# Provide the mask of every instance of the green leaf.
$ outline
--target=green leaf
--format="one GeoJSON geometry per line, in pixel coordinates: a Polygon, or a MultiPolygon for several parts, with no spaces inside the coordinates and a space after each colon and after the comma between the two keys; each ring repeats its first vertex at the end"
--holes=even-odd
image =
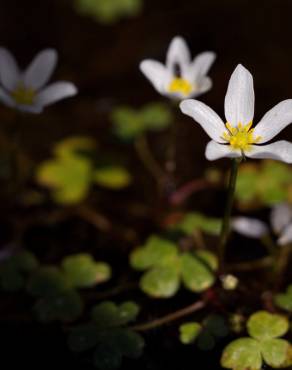
{"type": "Polygon", "coordinates": [[[84,287],[90,287],[95,285],[106,281],[110,278],[111,274],[111,269],[109,265],[105,263],[101,262],[95,262],[91,255],[87,254],[78,254],[76,255],[68,256],[63,260],[62,265],[65,275],[72,285],[72,286],[81,288],[84,287]]]}
{"type": "Polygon", "coordinates": [[[125,168],[116,166],[112,166],[108,165],[108,166],[97,168],[94,172],[93,176],[93,180],[99,185],[114,190],[123,188],[127,186],[131,183],[131,176],[127,170],[125,168]]]}
{"type": "Polygon", "coordinates": [[[271,339],[282,336],[288,331],[289,327],[289,323],[287,319],[283,316],[275,314],[271,314],[265,311],[259,311],[251,315],[247,323],[247,328],[249,333],[251,337],[261,340],[271,339]]]}
{"type": "Polygon", "coordinates": [[[57,144],[54,149],[55,156],[59,158],[70,158],[73,156],[88,155],[95,151],[96,147],[96,145],[95,141],[91,138],[89,137],[77,136],[75,137],[70,137],[63,140],[58,143],[57,144]]]}
{"type": "Polygon", "coordinates": [[[130,262],[132,267],[137,270],[145,270],[151,267],[156,266],[164,266],[174,262],[178,256],[177,248],[175,244],[169,240],[163,239],[154,235],[149,238],[144,246],[137,248],[131,253],[130,258],[130,262]]]}
{"type": "Polygon", "coordinates": [[[72,290],[67,290],[65,291],[50,295],[40,299],[35,305],[34,309],[36,313],[39,320],[43,322],[50,322],[58,320],[65,322],[70,322],[76,320],[81,314],[83,310],[83,303],[80,296],[76,291],[72,290]]]}
{"type": "Polygon", "coordinates": [[[166,128],[172,123],[173,119],[172,115],[170,110],[166,104],[158,103],[152,103],[147,105],[142,109],[141,114],[144,125],[147,129],[154,131],[159,131],[166,128]]]}
{"type": "Polygon", "coordinates": [[[48,266],[44,266],[39,269],[32,277],[29,283],[28,288],[29,293],[35,296],[42,297],[55,296],[57,293],[65,291],[72,288],[71,284],[65,276],[56,267],[48,266]]]}
{"type": "Polygon", "coordinates": [[[77,326],[70,329],[70,333],[68,339],[68,346],[72,352],[81,352],[86,351],[92,349],[97,345],[98,341],[98,331],[96,325],[89,323],[91,324],[86,324],[77,326]]]}
{"type": "Polygon", "coordinates": [[[188,322],[190,323],[185,323],[181,325],[179,329],[180,333],[180,341],[184,344],[189,344],[195,341],[200,332],[202,328],[202,327],[199,323],[193,322],[188,322]]]}
{"type": "Polygon", "coordinates": [[[90,16],[97,21],[104,24],[109,24],[113,23],[117,21],[121,18],[130,16],[134,16],[139,14],[142,8],[143,3],[142,0],[75,0],[75,7],[76,11],[82,14],[90,16]]]}
{"type": "Polygon", "coordinates": [[[184,283],[187,288],[194,292],[199,292],[203,291],[207,289],[215,283],[215,277],[211,267],[206,265],[199,260],[196,256],[189,253],[185,253],[181,258],[182,265],[181,270],[182,278],[184,283]]]}
{"type": "Polygon", "coordinates": [[[232,342],[225,348],[221,359],[221,363],[222,367],[228,368],[236,370],[260,370],[262,366],[262,358],[259,343],[257,340],[250,338],[241,338],[232,342]]]}
{"type": "Polygon", "coordinates": [[[261,342],[261,349],[263,358],[266,363],[273,368],[278,368],[284,365],[287,359],[289,353],[290,345],[288,341],[281,339],[268,339],[261,342]]]}
{"type": "Polygon", "coordinates": [[[292,285],[289,285],[287,289],[286,293],[283,293],[275,295],[274,300],[276,305],[284,310],[289,311],[287,312],[292,312],[292,285]]]}
{"type": "Polygon", "coordinates": [[[201,350],[205,351],[209,351],[213,349],[214,348],[216,343],[215,338],[209,331],[205,330],[204,330],[198,335],[197,342],[197,347],[201,350]]]}
{"type": "Polygon", "coordinates": [[[47,187],[52,190],[54,200],[59,203],[65,204],[76,203],[81,201],[87,196],[92,178],[92,163],[86,158],[74,156],[65,156],[59,158],[43,162],[39,167],[36,174],[37,180],[40,184],[47,187]]]}
{"type": "Polygon", "coordinates": [[[135,359],[141,356],[144,346],[144,341],[142,337],[137,333],[131,330],[122,328],[117,328],[119,329],[114,329],[111,333],[111,342],[114,347],[118,348],[122,355],[129,358],[135,359]]]}
{"type": "Polygon", "coordinates": [[[139,307],[136,303],[129,301],[130,302],[125,302],[118,306],[114,303],[110,301],[105,301],[95,306],[92,310],[91,316],[94,321],[99,329],[109,328],[121,326],[128,324],[130,322],[135,320],[139,312],[139,307]]]}
{"type": "Polygon", "coordinates": [[[200,230],[208,234],[213,235],[219,235],[221,227],[221,219],[207,217],[199,213],[191,212],[193,213],[187,213],[184,217],[178,224],[173,227],[174,229],[179,230],[188,235],[192,235],[196,230],[200,230]]]}
{"type": "Polygon", "coordinates": [[[140,284],[142,291],[151,296],[157,298],[168,298],[173,296],[178,291],[180,283],[179,272],[176,266],[159,266],[155,267],[144,274],[141,279],[140,284]]]}
{"type": "Polygon", "coordinates": [[[209,316],[204,325],[205,330],[209,331],[213,336],[218,337],[225,337],[228,335],[229,331],[228,327],[225,320],[222,316],[214,314],[209,316]]]}

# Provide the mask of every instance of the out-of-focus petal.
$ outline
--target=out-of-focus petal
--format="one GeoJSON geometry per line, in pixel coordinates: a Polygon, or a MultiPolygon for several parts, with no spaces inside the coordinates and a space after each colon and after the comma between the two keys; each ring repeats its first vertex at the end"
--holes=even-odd
{"type": "Polygon", "coordinates": [[[286,245],[292,243],[292,224],[287,225],[281,234],[277,242],[280,245],[286,245]]]}
{"type": "Polygon", "coordinates": [[[271,212],[270,219],[271,224],[274,231],[279,234],[288,224],[292,222],[292,208],[289,204],[285,203],[280,203],[273,207],[271,212]]]}
{"type": "Polygon", "coordinates": [[[191,62],[191,57],[190,52],[185,40],[181,37],[177,36],[171,42],[167,53],[166,62],[167,69],[172,73],[176,72],[175,71],[175,67],[178,66],[180,69],[181,75],[184,76],[187,72],[191,62]]]}
{"type": "Polygon", "coordinates": [[[170,83],[171,79],[171,76],[169,72],[163,64],[159,62],[152,60],[143,60],[140,65],[140,69],[142,72],[152,84],[154,87],[159,93],[164,95],[166,92],[166,86],[170,83]]]}
{"type": "Polygon", "coordinates": [[[242,235],[251,238],[259,239],[268,234],[269,230],[266,224],[258,219],[245,217],[236,217],[232,219],[231,225],[233,230],[242,235]]]}
{"type": "Polygon", "coordinates": [[[0,80],[5,89],[9,91],[13,90],[18,86],[21,81],[21,77],[20,73],[19,68],[15,59],[11,53],[6,49],[0,47],[0,80]]]}
{"type": "Polygon", "coordinates": [[[73,96],[77,94],[77,89],[74,84],[73,84],[69,82],[65,82],[59,81],[61,82],[56,82],[50,85],[44,89],[37,95],[35,103],[36,103],[36,106],[40,106],[43,107],[54,103],[65,98],[73,96]]]}

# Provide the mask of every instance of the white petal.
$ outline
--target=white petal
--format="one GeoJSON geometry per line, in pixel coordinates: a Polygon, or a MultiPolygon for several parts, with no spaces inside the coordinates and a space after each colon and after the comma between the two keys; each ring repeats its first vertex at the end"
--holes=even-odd
{"type": "Polygon", "coordinates": [[[47,83],[51,76],[55,68],[57,61],[57,52],[53,49],[46,49],[38,54],[33,60],[25,72],[23,77],[24,85],[27,87],[32,88],[37,90],[42,87],[47,83]]]}
{"type": "Polygon", "coordinates": [[[246,151],[245,154],[247,157],[261,159],[272,159],[285,162],[288,163],[292,163],[292,143],[285,141],[278,141],[271,144],[265,145],[253,145],[250,151],[246,151]]]}
{"type": "Polygon", "coordinates": [[[20,78],[20,73],[19,68],[15,59],[11,53],[8,50],[4,48],[0,48],[0,80],[3,85],[6,89],[10,91],[15,89],[20,82],[21,76],[20,78]]]}
{"type": "Polygon", "coordinates": [[[231,149],[230,145],[221,144],[216,142],[217,141],[211,141],[207,144],[206,148],[205,155],[208,160],[213,161],[211,160],[216,160],[223,157],[234,158],[241,157],[242,155],[240,151],[241,150],[235,150],[231,149]]]}
{"type": "Polygon", "coordinates": [[[201,79],[200,85],[198,85],[197,89],[195,89],[193,93],[192,92],[191,97],[196,97],[208,91],[212,88],[212,81],[209,77],[205,77],[201,79]]]}
{"type": "Polygon", "coordinates": [[[0,101],[1,101],[6,105],[10,107],[14,107],[15,106],[15,102],[14,101],[6,91],[0,87],[0,101]]]}
{"type": "Polygon", "coordinates": [[[254,130],[254,136],[261,136],[261,140],[260,143],[269,141],[271,139],[275,136],[281,131],[288,125],[292,122],[292,99],[288,99],[279,103],[265,114],[261,120],[256,126],[254,130]]]}
{"type": "Polygon", "coordinates": [[[50,85],[44,89],[37,95],[36,100],[36,106],[41,106],[41,107],[49,105],[55,102],[68,97],[73,96],[77,94],[77,90],[76,88],[72,83],[68,82],[63,82],[59,81],[61,82],[57,82],[50,85]]]}
{"type": "Polygon", "coordinates": [[[191,57],[189,49],[185,41],[182,37],[178,36],[171,41],[167,54],[166,60],[166,64],[167,68],[172,74],[175,72],[175,66],[177,65],[180,69],[181,75],[185,75],[190,65],[191,61],[191,57]]]}
{"type": "Polygon", "coordinates": [[[142,72],[149,80],[153,85],[156,90],[161,94],[165,94],[166,92],[166,86],[170,83],[171,79],[171,76],[169,72],[163,64],[159,62],[152,60],[143,60],[140,65],[140,69],[142,72]]]}
{"type": "Polygon", "coordinates": [[[247,237],[259,239],[268,234],[269,230],[266,224],[258,219],[245,217],[236,217],[232,220],[231,225],[233,230],[242,235],[247,237]]]}
{"type": "Polygon", "coordinates": [[[191,64],[185,79],[196,82],[199,84],[201,83],[201,79],[206,76],[216,57],[216,54],[213,52],[205,52],[198,55],[191,64]]]}
{"type": "Polygon", "coordinates": [[[292,241],[292,224],[289,224],[284,230],[277,242],[280,245],[286,245],[291,243],[292,241]]]}
{"type": "Polygon", "coordinates": [[[230,79],[225,99],[225,116],[227,121],[234,127],[241,123],[245,125],[249,123],[253,120],[254,114],[254,97],[253,78],[249,71],[246,68],[239,64],[234,71],[230,79]]]}
{"type": "Polygon", "coordinates": [[[221,136],[226,130],[225,126],[223,122],[219,116],[209,107],[200,101],[191,99],[187,99],[180,104],[180,108],[183,113],[193,118],[197,122],[201,125],[201,126],[212,139],[218,142],[224,142],[221,136]]]}
{"type": "Polygon", "coordinates": [[[270,218],[271,224],[274,231],[279,234],[291,221],[292,223],[292,207],[286,203],[281,203],[273,207],[270,218]]]}

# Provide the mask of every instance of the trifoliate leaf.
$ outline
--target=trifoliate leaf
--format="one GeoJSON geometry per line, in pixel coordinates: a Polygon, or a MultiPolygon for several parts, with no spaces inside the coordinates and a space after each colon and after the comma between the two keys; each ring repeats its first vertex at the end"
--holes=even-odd
{"type": "Polygon", "coordinates": [[[241,338],[232,342],[225,348],[221,359],[221,363],[222,367],[228,368],[236,370],[260,370],[262,366],[262,357],[259,344],[257,340],[250,338],[241,338]]]}
{"type": "Polygon", "coordinates": [[[90,287],[95,285],[106,281],[110,278],[111,274],[111,269],[109,265],[105,263],[101,262],[95,262],[91,255],[87,254],[77,254],[65,258],[62,263],[62,267],[65,275],[72,285],[72,286],[81,288],[84,287],[90,287]]]}
{"type": "Polygon", "coordinates": [[[96,144],[94,140],[92,138],[88,137],[77,136],[75,137],[70,137],[63,140],[58,143],[57,144],[54,149],[55,156],[59,158],[66,158],[74,156],[87,155],[92,153],[96,148],[96,144]]]}
{"type": "Polygon", "coordinates": [[[288,331],[289,327],[289,323],[287,319],[283,316],[275,314],[271,314],[265,311],[258,311],[252,315],[249,319],[247,323],[247,327],[249,335],[254,338],[261,340],[271,339],[282,336],[288,331]]]}
{"type": "Polygon", "coordinates": [[[180,341],[184,344],[189,344],[194,342],[199,334],[202,328],[202,327],[199,323],[195,322],[188,322],[190,323],[185,323],[181,325],[179,329],[180,333],[180,341]]]}
{"type": "Polygon", "coordinates": [[[131,181],[131,176],[127,170],[125,168],[116,166],[112,166],[108,165],[110,166],[101,167],[94,170],[93,177],[94,182],[99,185],[114,190],[123,188],[129,185],[131,181]]]}
{"type": "Polygon", "coordinates": [[[177,230],[179,230],[188,235],[192,235],[196,230],[200,230],[208,234],[213,235],[219,235],[221,227],[221,219],[207,217],[201,214],[193,212],[194,213],[189,213],[185,215],[183,219],[176,225],[171,227],[177,230]]]}

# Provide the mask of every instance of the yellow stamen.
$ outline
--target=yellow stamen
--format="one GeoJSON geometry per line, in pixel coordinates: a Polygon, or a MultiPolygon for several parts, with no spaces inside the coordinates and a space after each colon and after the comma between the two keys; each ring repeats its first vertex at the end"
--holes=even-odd
{"type": "Polygon", "coordinates": [[[24,105],[32,105],[34,102],[34,98],[35,100],[36,93],[33,89],[24,87],[23,85],[19,85],[12,93],[11,95],[14,100],[17,104],[24,105]]]}
{"type": "Polygon", "coordinates": [[[232,148],[236,150],[246,151],[250,150],[250,145],[259,143],[262,138],[260,136],[254,137],[254,129],[251,129],[252,123],[252,121],[246,125],[243,125],[240,121],[237,126],[238,127],[233,127],[230,123],[226,122],[226,127],[229,131],[225,131],[222,135],[222,138],[229,143],[232,148]]]}
{"type": "Polygon", "coordinates": [[[174,78],[170,84],[168,90],[171,93],[180,93],[186,96],[187,96],[192,92],[193,88],[192,84],[188,81],[182,78],[174,78]]]}

